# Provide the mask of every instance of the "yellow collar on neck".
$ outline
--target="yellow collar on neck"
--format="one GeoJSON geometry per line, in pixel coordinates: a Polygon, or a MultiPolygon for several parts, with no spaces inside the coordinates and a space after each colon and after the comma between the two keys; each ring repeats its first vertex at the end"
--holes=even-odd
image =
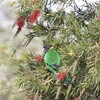
{"type": "Polygon", "coordinates": [[[52,46],[49,50],[53,49],[53,48],[52,46]]]}

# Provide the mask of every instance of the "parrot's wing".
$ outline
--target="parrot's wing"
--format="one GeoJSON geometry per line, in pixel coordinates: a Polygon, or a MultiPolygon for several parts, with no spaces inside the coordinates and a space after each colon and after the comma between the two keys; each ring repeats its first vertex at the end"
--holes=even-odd
{"type": "Polygon", "coordinates": [[[46,64],[56,70],[59,70],[59,66],[56,64],[49,65],[47,62],[46,64]]]}
{"type": "Polygon", "coordinates": [[[55,70],[59,70],[59,66],[56,64],[52,65],[51,65],[55,70]]]}
{"type": "Polygon", "coordinates": [[[45,63],[52,66],[53,65],[61,66],[60,65],[60,57],[58,53],[57,54],[56,50],[51,50],[49,51],[48,51],[45,55],[44,59],[45,63]]]}

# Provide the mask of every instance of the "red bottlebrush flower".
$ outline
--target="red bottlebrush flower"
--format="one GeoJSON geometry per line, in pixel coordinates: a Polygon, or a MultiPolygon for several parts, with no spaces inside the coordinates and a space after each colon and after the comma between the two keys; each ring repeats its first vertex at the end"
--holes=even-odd
{"type": "Polygon", "coordinates": [[[25,20],[24,16],[21,16],[17,19],[16,24],[18,27],[17,31],[14,37],[16,37],[21,30],[24,25],[24,18],[25,20]]]}
{"type": "Polygon", "coordinates": [[[30,100],[34,100],[34,96],[32,94],[30,97],[30,100]]]}
{"type": "Polygon", "coordinates": [[[40,10],[34,10],[30,15],[28,18],[28,22],[32,23],[37,22],[37,19],[40,13],[40,10]]]}
{"type": "Polygon", "coordinates": [[[66,75],[64,72],[62,72],[58,74],[57,77],[60,81],[63,81],[65,79],[66,75]]]}
{"type": "Polygon", "coordinates": [[[43,56],[39,55],[35,58],[36,62],[39,62],[43,60],[43,56]]]}
{"type": "Polygon", "coordinates": [[[36,3],[36,0],[32,0],[33,3],[36,3]]]}
{"type": "Polygon", "coordinates": [[[74,100],[78,100],[78,99],[75,95],[73,99],[74,100]]]}
{"type": "Polygon", "coordinates": [[[20,30],[24,25],[24,16],[21,16],[17,19],[16,24],[20,30]]]}

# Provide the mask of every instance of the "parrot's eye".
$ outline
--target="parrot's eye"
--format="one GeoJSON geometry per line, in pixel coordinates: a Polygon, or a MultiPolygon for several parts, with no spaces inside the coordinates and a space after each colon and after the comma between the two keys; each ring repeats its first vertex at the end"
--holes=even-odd
{"type": "Polygon", "coordinates": [[[46,48],[46,46],[43,46],[43,48],[46,48]]]}

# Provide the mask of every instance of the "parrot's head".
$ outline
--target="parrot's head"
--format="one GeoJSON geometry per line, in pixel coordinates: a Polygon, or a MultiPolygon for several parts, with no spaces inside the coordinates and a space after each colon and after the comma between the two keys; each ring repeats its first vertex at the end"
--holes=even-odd
{"type": "Polygon", "coordinates": [[[43,47],[43,52],[45,53],[53,46],[49,45],[47,45],[43,47]]]}

